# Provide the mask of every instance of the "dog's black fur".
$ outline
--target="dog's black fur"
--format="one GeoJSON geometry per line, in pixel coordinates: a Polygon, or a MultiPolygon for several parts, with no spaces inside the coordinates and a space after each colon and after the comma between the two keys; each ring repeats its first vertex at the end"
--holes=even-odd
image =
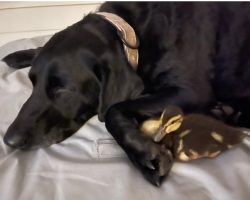
{"type": "Polygon", "coordinates": [[[32,65],[29,75],[34,87],[32,95],[23,106],[19,114],[8,130],[4,138],[5,143],[15,148],[27,149],[45,146],[60,142],[70,136],[76,131],[91,117],[98,114],[100,120],[105,122],[107,129],[113,136],[136,166],[140,169],[145,177],[155,185],[159,185],[163,177],[168,173],[172,160],[168,150],[161,147],[149,139],[142,137],[138,129],[138,124],[145,119],[158,116],[168,103],[180,106],[187,112],[198,112],[205,113],[218,101],[228,104],[243,112],[238,122],[238,126],[249,127],[250,101],[250,8],[250,3],[175,3],[171,2],[161,3],[121,3],[109,2],[103,4],[99,10],[114,13],[125,19],[135,30],[140,41],[139,53],[140,57],[138,71],[134,71],[127,61],[123,49],[122,43],[114,27],[98,15],[90,14],[79,22],[54,35],[42,48],[21,51],[8,55],[3,60],[11,66],[16,68],[20,68],[32,65]]]}

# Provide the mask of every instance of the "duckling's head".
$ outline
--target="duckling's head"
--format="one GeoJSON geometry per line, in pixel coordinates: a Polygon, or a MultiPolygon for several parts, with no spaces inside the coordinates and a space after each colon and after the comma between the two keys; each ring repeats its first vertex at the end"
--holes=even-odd
{"type": "Polygon", "coordinates": [[[179,129],[183,121],[183,112],[180,107],[174,106],[175,105],[170,105],[166,107],[161,116],[160,121],[160,125],[158,130],[154,137],[154,141],[157,142],[161,141],[166,135],[176,131],[179,129]]]}
{"type": "Polygon", "coordinates": [[[175,121],[182,117],[183,113],[182,109],[180,107],[172,105],[170,105],[166,107],[163,112],[160,119],[163,125],[166,125],[174,123],[175,121]]]}

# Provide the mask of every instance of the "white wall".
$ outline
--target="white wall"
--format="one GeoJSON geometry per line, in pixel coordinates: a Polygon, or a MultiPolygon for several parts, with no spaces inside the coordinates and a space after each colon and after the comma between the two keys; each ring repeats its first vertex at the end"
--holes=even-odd
{"type": "Polygon", "coordinates": [[[10,41],[23,38],[27,38],[35,36],[52,34],[78,21],[86,14],[92,11],[95,11],[101,3],[101,1],[97,1],[93,2],[84,1],[82,2],[0,2],[0,46],[10,41]]]}

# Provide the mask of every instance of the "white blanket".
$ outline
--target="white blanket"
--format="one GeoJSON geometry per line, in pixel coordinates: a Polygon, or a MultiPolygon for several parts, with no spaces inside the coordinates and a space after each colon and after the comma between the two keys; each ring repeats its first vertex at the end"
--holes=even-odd
{"type": "MultiPolygon", "coordinates": [[[[157,188],[148,183],[142,176],[137,169],[134,168],[121,149],[114,141],[111,136],[106,130],[104,124],[99,122],[95,116],[77,132],[71,137],[60,144],[53,145],[49,148],[29,151],[12,150],[3,143],[2,139],[7,129],[18,113],[22,105],[30,95],[32,87],[27,75],[30,68],[26,68],[18,70],[11,69],[5,63],[0,61],[0,182],[0,200],[110,200],[184,200],[188,199],[193,200],[250,200],[250,142],[249,140],[238,147],[223,154],[219,157],[215,159],[205,159],[188,163],[184,163],[176,162],[173,167],[168,177],[160,188],[157,188]]],[[[49,38],[49,36],[37,38],[20,40],[12,42],[0,48],[0,59],[6,55],[14,51],[42,46],[49,38]]]]}

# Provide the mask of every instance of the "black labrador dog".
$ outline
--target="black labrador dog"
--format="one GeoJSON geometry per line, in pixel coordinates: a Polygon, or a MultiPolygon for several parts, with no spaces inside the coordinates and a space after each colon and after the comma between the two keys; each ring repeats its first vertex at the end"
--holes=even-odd
{"type": "Polygon", "coordinates": [[[159,186],[163,178],[167,175],[172,163],[172,158],[169,150],[142,136],[138,128],[139,123],[148,118],[159,116],[165,107],[170,104],[178,105],[186,112],[196,112],[205,113],[219,101],[228,104],[242,113],[238,121],[238,126],[249,127],[250,109],[250,3],[188,3],[160,2],[137,3],[108,2],[101,5],[99,11],[114,13],[122,18],[133,27],[140,42],[139,51],[139,63],[138,70],[134,71],[128,62],[125,55],[122,42],[114,26],[95,13],[89,14],[77,23],[56,34],[41,48],[21,51],[10,54],[3,59],[9,66],[16,68],[32,66],[29,75],[34,87],[31,96],[23,106],[14,122],[10,126],[4,138],[4,142],[13,148],[30,149],[48,146],[54,143],[58,143],[75,133],[88,119],[97,114],[100,120],[105,122],[107,129],[127,154],[130,159],[150,182],[159,186]]]}

